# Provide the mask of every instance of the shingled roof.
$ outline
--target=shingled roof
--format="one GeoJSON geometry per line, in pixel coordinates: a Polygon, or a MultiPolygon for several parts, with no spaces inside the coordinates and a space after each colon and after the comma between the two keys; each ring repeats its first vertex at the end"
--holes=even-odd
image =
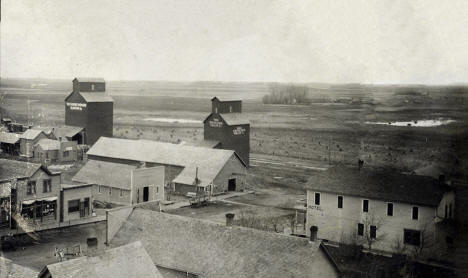
{"type": "Polygon", "coordinates": [[[53,278],[116,278],[131,277],[154,278],[161,278],[162,276],[143,247],[141,243],[137,241],[123,246],[106,250],[104,253],[94,257],[86,256],[58,263],[47,265],[41,272],[41,274],[49,272],[53,278]]]}
{"type": "Polygon", "coordinates": [[[46,134],[44,132],[44,131],[37,129],[27,129],[24,133],[20,135],[20,138],[24,139],[33,140],[42,133],[46,134]]]}
{"type": "Polygon", "coordinates": [[[6,132],[0,132],[0,142],[3,143],[11,144],[15,144],[19,141],[20,137],[19,134],[6,132]]]}
{"type": "Polygon", "coordinates": [[[108,162],[93,160],[90,159],[79,171],[72,179],[72,181],[84,183],[94,184],[101,185],[110,186],[123,189],[130,190],[131,186],[131,170],[135,169],[138,167],[130,165],[108,162]]]}
{"type": "Polygon", "coordinates": [[[5,159],[0,159],[0,181],[5,180],[17,179],[21,178],[30,177],[38,170],[41,168],[41,164],[32,163],[13,160],[5,159]]]}
{"type": "Polygon", "coordinates": [[[65,125],[67,126],[63,126],[55,128],[54,133],[57,138],[63,137],[62,138],[66,137],[70,138],[74,136],[83,130],[84,129],[82,127],[70,126],[65,125]]]}
{"type": "Polygon", "coordinates": [[[155,264],[169,268],[185,270],[199,275],[203,277],[214,277],[218,278],[229,277],[322,277],[325,257],[319,254],[319,242],[309,242],[307,239],[234,226],[228,227],[213,222],[152,211],[136,208],[111,241],[111,246],[119,246],[135,240],[140,240],[155,264]]]}
{"type": "Polygon", "coordinates": [[[38,274],[38,272],[34,270],[24,266],[16,264],[12,261],[6,258],[0,257],[0,277],[5,278],[3,277],[12,278],[36,278],[38,274]]]}
{"type": "Polygon", "coordinates": [[[183,167],[183,169],[174,182],[190,180],[190,184],[194,181],[196,174],[197,167],[198,171],[199,186],[205,186],[211,183],[231,157],[235,156],[241,163],[245,165],[235,152],[231,150],[218,149],[214,149],[161,142],[146,140],[137,140],[101,137],[98,141],[93,145],[87,153],[88,157],[94,156],[155,163],[167,165],[183,167]]]}
{"type": "Polygon", "coordinates": [[[437,180],[430,177],[403,174],[387,169],[377,169],[363,168],[360,170],[356,167],[335,166],[328,169],[311,178],[308,182],[306,187],[309,190],[361,197],[386,201],[399,202],[418,205],[438,206],[443,195],[449,188],[441,183],[437,180]]]}

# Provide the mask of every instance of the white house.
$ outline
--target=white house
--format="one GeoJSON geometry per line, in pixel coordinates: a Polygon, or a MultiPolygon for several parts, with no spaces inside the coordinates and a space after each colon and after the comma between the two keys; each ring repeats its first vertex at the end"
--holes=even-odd
{"type": "Polygon", "coordinates": [[[435,179],[428,177],[401,174],[384,170],[378,170],[351,168],[337,166],[329,169],[312,178],[307,184],[307,230],[308,236],[340,242],[361,244],[368,248],[392,252],[408,252],[425,249],[446,247],[451,240],[450,236],[445,228],[446,219],[454,218],[455,204],[455,196],[453,190],[449,187],[435,179]]]}

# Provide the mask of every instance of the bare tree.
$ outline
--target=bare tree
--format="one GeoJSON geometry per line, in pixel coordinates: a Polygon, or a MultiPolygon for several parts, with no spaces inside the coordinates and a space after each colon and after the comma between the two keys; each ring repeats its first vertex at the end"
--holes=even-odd
{"type": "Polygon", "coordinates": [[[362,237],[358,237],[362,243],[363,240],[364,242],[367,246],[369,250],[372,250],[372,246],[376,241],[381,240],[387,235],[383,232],[379,232],[380,229],[383,223],[382,219],[376,217],[374,213],[367,213],[362,223],[364,227],[362,237]]]}

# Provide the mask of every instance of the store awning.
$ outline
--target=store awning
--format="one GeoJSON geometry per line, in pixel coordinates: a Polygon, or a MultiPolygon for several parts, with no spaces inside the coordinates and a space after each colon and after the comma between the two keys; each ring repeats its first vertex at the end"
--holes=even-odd
{"type": "Polygon", "coordinates": [[[55,195],[54,197],[50,197],[42,199],[40,200],[42,201],[46,201],[50,202],[58,200],[57,199],[57,198],[55,195]]]}
{"type": "Polygon", "coordinates": [[[24,205],[29,205],[33,204],[36,200],[26,200],[21,203],[24,205]]]}

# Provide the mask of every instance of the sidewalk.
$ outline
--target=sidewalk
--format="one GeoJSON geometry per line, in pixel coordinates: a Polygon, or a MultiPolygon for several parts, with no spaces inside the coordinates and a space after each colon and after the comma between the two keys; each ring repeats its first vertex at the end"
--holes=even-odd
{"type": "Polygon", "coordinates": [[[65,222],[56,222],[54,223],[37,225],[33,227],[29,226],[24,228],[20,227],[13,229],[5,228],[0,230],[0,236],[13,235],[21,234],[30,233],[47,230],[73,226],[86,224],[104,221],[106,221],[106,215],[99,215],[97,216],[91,217],[73,220],[65,222]]]}

